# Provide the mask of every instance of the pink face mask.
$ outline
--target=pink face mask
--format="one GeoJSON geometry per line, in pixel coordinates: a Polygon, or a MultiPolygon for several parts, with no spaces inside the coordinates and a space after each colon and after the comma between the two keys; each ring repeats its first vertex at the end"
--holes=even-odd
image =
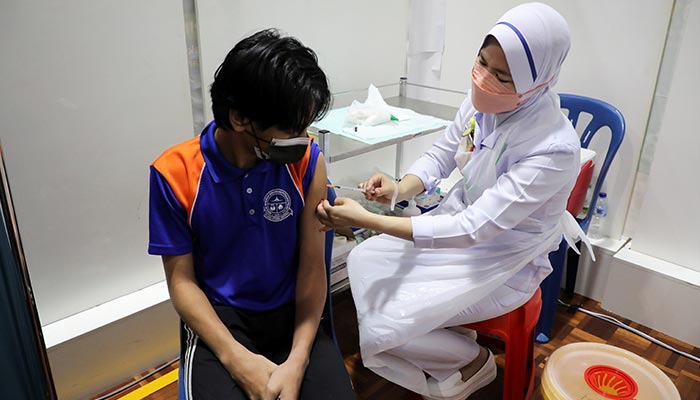
{"type": "Polygon", "coordinates": [[[547,85],[548,81],[522,94],[516,92],[501,82],[485,68],[476,62],[472,70],[472,88],[471,97],[474,107],[479,111],[483,113],[494,114],[512,111],[523,103],[522,98],[527,95],[547,85]]]}

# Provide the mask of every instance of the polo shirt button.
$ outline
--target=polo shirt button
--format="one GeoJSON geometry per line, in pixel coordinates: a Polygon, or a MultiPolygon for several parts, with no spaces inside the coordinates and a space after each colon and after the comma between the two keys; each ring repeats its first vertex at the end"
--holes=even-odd
{"type": "Polygon", "coordinates": [[[252,188],[247,188],[246,191],[247,194],[251,194],[253,192],[252,188]]]}
{"type": "Polygon", "coordinates": [[[250,175],[246,173],[244,176],[244,178],[246,178],[250,175]]]}
{"type": "Polygon", "coordinates": [[[254,209],[250,209],[249,212],[250,215],[254,215],[255,214],[255,210],[254,209]]]}

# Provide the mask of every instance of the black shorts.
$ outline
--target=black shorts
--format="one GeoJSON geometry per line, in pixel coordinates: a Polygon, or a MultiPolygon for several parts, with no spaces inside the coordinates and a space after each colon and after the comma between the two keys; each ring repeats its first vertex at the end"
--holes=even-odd
{"type": "MultiPolygon", "coordinates": [[[[295,320],[295,307],[293,303],[272,311],[259,313],[250,312],[227,306],[214,306],[216,313],[235,339],[253,353],[260,354],[279,365],[286,360],[291,349],[295,320]]],[[[179,390],[179,400],[223,399],[238,400],[248,399],[244,392],[204,342],[185,324],[181,322],[181,356],[179,390]]],[[[335,342],[323,329],[319,328],[310,353],[309,363],[300,390],[300,399],[305,400],[327,399],[342,400],[355,398],[342,356],[335,342]]]]}

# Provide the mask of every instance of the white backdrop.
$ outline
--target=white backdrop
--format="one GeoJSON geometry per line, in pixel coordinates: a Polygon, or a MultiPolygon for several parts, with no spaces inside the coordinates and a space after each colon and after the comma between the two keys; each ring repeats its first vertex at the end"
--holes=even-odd
{"type": "Polygon", "coordinates": [[[679,48],[674,70],[670,72],[673,78],[668,94],[665,112],[660,122],[659,134],[650,174],[631,247],[636,251],[676,264],[700,271],[700,214],[697,210],[697,203],[700,198],[700,187],[697,163],[700,138],[695,127],[698,103],[697,97],[700,92],[700,51],[700,3],[691,1],[688,6],[684,30],[679,36],[681,42],[676,44],[679,48]]]}
{"type": "Polygon", "coordinates": [[[50,323],[163,280],[164,276],[159,258],[147,256],[148,165],[168,146],[192,136],[192,122],[187,70],[182,4],[166,0],[141,1],[71,0],[57,2],[5,0],[0,7],[0,53],[3,57],[0,69],[0,134],[7,162],[7,168],[26,256],[42,324],[50,323]]]}

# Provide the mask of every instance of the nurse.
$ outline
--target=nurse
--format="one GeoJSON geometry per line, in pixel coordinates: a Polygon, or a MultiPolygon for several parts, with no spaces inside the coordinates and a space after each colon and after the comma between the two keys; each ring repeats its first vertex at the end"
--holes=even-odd
{"type": "Polygon", "coordinates": [[[501,17],[485,37],[471,71],[471,91],[440,139],[411,166],[398,184],[379,173],[360,185],[365,189],[367,199],[385,203],[405,200],[425,191],[431,191],[457,167],[465,178],[453,187],[438,208],[430,214],[405,218],[372,214],[352,199],[337,198],[333,207],[326,200],[317,207],[317,216],[327,228],[346,226],[364,227],[386,233],[369,239],[354,249],[347,261],[351,288],[358,315],[363,363],[378,374],[429,399],[463,399],[496,378],[496,367],[492,353],[475,342],[475,332],[455,326],[488,319],[510,312],[528,301],[552,269],[546,255],[557,247],[563,233],[571,240],[585,235],[564,208],[579,171],[579,137],[561,111],[558,97],[552,90],[570,46],[568,23],[553,8],[537,2],[516,6],[501,17]]]}

